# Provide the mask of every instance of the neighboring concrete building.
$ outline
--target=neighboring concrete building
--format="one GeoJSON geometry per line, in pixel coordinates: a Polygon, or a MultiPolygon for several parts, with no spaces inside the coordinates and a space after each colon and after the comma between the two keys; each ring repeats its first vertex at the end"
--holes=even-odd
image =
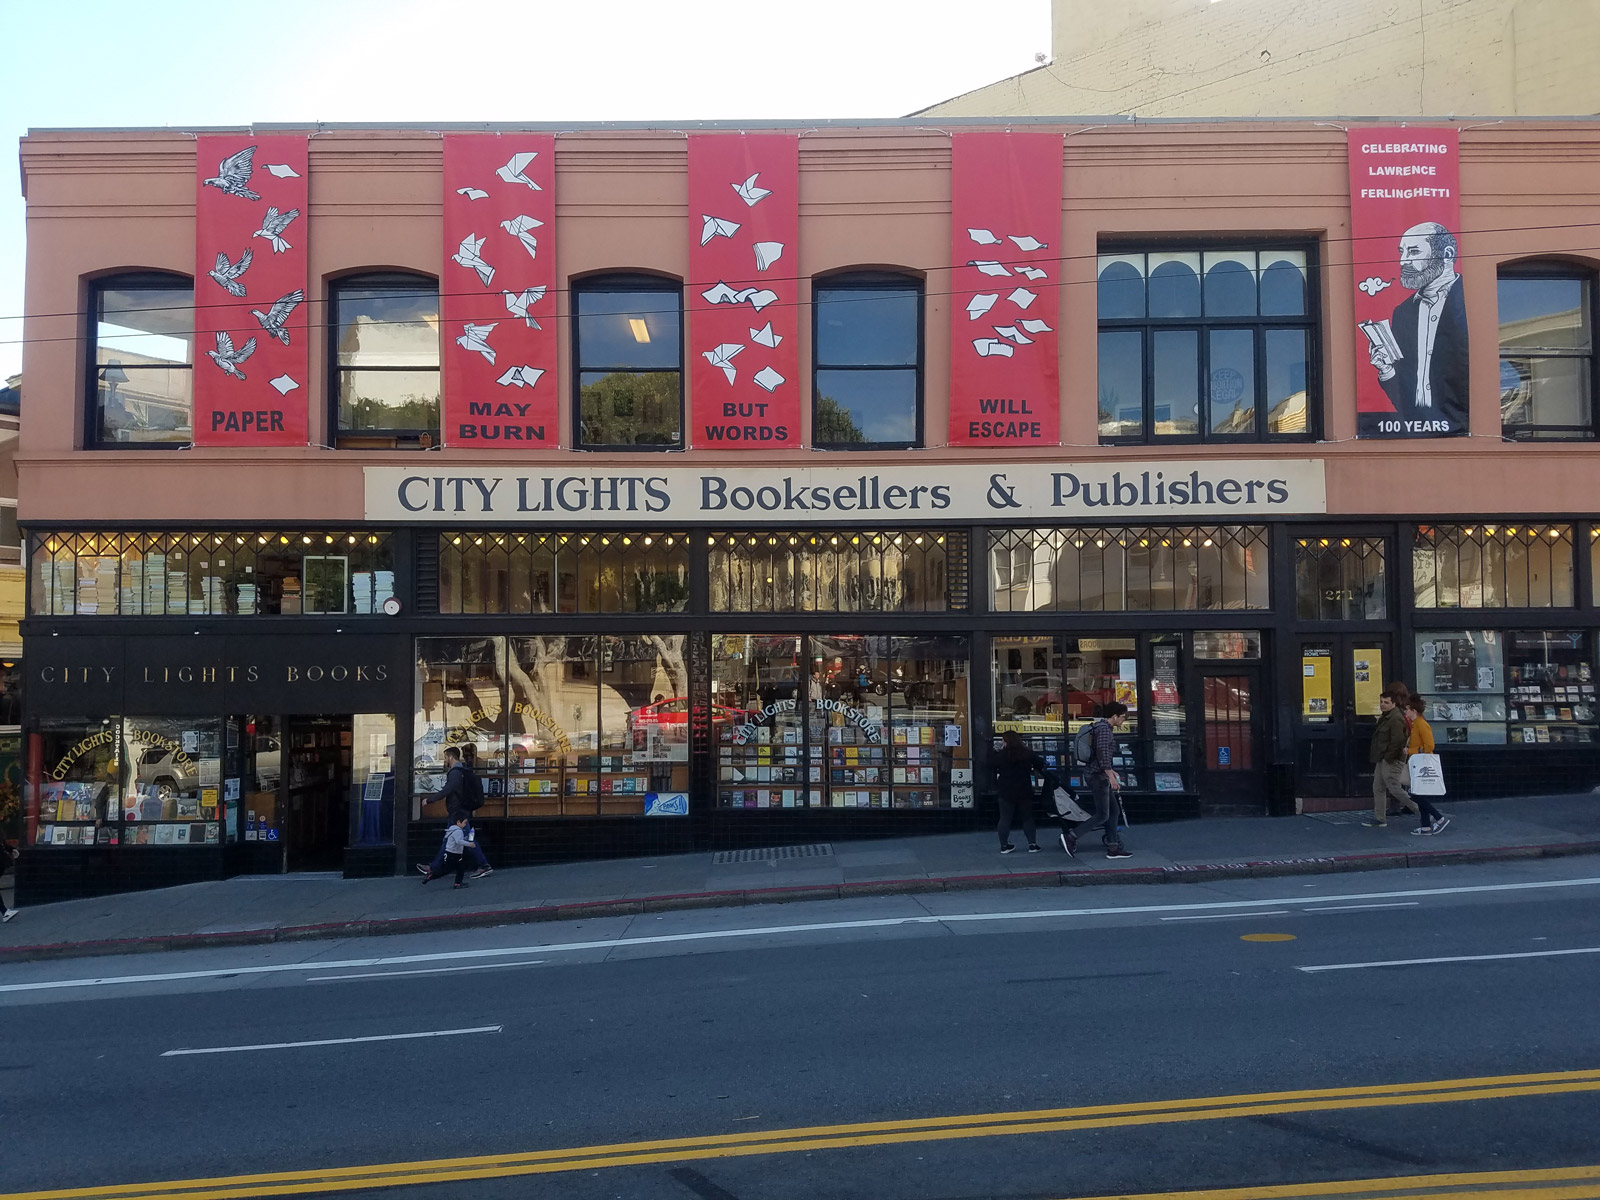
{"type": "Polygon", "coordinates": [[[1573,116],[1600,113],[1600,77],[1593,68],[1595,46],[1600,45],[1600,0],[1116,0],[1052,0],[1052,62],[919,110],[914,116],[978,116],[1005,117],[1109,114],[1154,118],[1193,117],[1484,116],[1573,116]]]}

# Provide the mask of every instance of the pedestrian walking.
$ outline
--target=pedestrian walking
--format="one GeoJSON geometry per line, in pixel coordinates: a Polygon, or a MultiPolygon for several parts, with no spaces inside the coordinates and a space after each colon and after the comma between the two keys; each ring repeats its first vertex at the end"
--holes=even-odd
{"type": "Polygon", "coordinates": [[[1090,726],[1090,752],[1083,764],[1083,778],[1090,788],[1094,799],[1094,817],[1073,830],[1062,833],[1063,848],[1074,857],[1078,840],[1082,835],[1099,829],[1107,859],[1129,858],[1132,854],[1125,848],[1118,831],[1120,808],[1120,778],[1112,766],[1116,753],[1114,734],[1126,721],[1128,709],[1124,703],[1112,701],[1104,707],[1103,716],[1090,726]]]}
{"type": "Polygon", "coordinates": [[[999,798],[999,815],[998,834],[1001,854],[1011,854],[1015,848],[1009,839],[1013,823],[1019,818],[1025,836],[1029,853],[1039,853],[1036,836],[1034,772],[1041,774],[1048,792],[1058,786],[1054,773],[1048,769],[1043,758],[1029,747],[1017,732],[1008,730],[1002,733],[1002,746],[994,762],[999,798]]]}
{"type": "MultiPolygon", "coordinates": [[[[1414,754],[1436,755],[1435,740],[1425,714],[1426,703],[1421,696],[1411,695],[1407,702],[1407,708],[1412,714],[1406,750],[1408,760],[1414,754]]],[[[1418,808],[1420,824],[1418,828],[1411,832],[1415,835],[1430,835],[1440,833],[1451,821],[1440,812],[1428,797],[1413,791],[1412,798],[1418,808]]]]}
{"type": "MultiPolygon", "coordinates": [[[[454,889],[468,887],[464,877],[467,849],[472,843],[469,814],[464,811],[453,812],[442,851],[444,869],[437,874],[445,874],[453,870],[455,874],[454,889]]],[[[430,869],[423,879],[424,885],[438,876],[430,869]]]]}
{"type": "Polygon", "coordinates": [[[1379,701],[1381,715],[1372,737],[1369,749],[1369,759],[1373,767],[1373,815],[1362,823],[1369,827],[1386,827],[1390,808],[1396,806],[1412,812],[1419,812],[1417,805],[1405,791],[1407,729],[1403,711],[1410,698],[1409,689],[1402,683],[1390,683],[1381,694],[1379,701]]]}
{"type": "MultiPolygon", "coordinates": [[[[475,831],[470,828],[470,815],[482,806],[484,799],[482,784],[470,766],[462,760],[462,752],[453,746],[444,748],[443,755],[447,769],[445,785],[439,792],[429,797],[429,801],[444,801],[448,812],[452,814],[463,811],[469,815],[469,832],[472,836],[468,846],[476,865],[473,879],[483,878],[494,872],[475,837],[475,831]]],[[[435,877],[442,873],[444,868],[445,851],[442,847],[430,864],[417,864],[417,871],[427,877],[435,877]]]]}
{"type": "MultiPolygon", "coordinates": [[[[0,877],[10,870],[19,852],[4,842],[0,842],[0,877]]],[[[16,916],[17,910],[13,908],[8,909],[4,902],[3,895],[0,895],[0,922],[8,922],[16,916]]]]}

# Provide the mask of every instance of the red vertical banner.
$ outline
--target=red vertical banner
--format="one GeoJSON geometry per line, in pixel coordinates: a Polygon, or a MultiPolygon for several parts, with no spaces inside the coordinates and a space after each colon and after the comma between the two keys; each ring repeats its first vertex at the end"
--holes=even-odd
{"type": "Polygon", "coordinates": [[[443,386],[442,442],[481,450],[559,446],[557,371],[556,273],[554,247],[554,135],[446,135],[443,140],[443,212],[444,262],[440,274],[443,386]]]}
{"type": "Polygon", "coordinates": [[[1006,447],[1058,444],[1060,410],[1058,344],[1060,253],[1056,248],[1062,227],[1063,147],[1060,135],[977,132],[952,135],[951,351],[949,444],[1006,447]]]}
{"type": "Polygon", "coordinates": [[[798,139],[790,135],[704,134],[688,138],[690,281],[688,290],[691,401],[690,446],[754,449],[801,445],[801,382],[798,378],[798,139]]]}
{"type": "Polygon", "coordinates": [[[1469,433],[1469,359],[1464,284],[1458,272],[1460,221],[1458,135],[1455,128],[1352,128],[1348,135],[1357,356],[1358,436],[1365,438],[1464,436],[1469,433]]]}
{"type": "Polygon", "coordinates": [[[304,446],[309,440],[307,331],[311,310],[305,301],[308,276],[308,140],[304,136],[228,134],[197,138],[194,410],[194,437],[196,446],[304,446]]]}

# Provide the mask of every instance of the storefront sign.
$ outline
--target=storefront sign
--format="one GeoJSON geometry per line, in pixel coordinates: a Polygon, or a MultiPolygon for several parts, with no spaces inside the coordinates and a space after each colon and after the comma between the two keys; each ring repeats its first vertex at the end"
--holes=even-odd
{"type": "Polygon", "coordinates": [[[368,521],[665,525],[689,521],[749,524],[981,520],[1127,521],[1161,517],[1259,517],[1326,512],[1324,464],[1320,459],[932,465],[917,467],[616,468],[512,469],[466,464],[447,471],[399,467],[365,467],[365,516],[368,521]]]}
{"type": "Polygon", "coordinates": [[[307,305],[308,143],[304,136],[229,134],[197,138],[196,262],[194,298],[195,328],[193,376],[195,445],[200,446],[304,446],[308,440],[308,334],[311,306],[307,305]]]}
{"type": "Polygon", "coordinates": [[[554,135],[451,135],[443,137],[443,263],[440,276],[441,353],[444,389],[441,434],[445,445],[487,449],[518,449],[559,446],[557,396],[554,135]]]}
{"type": "Polygon", "coordinates": [[[801,445],[798,346],[798,138],[787,134],[697,134],[688,138],[689,283],[687,295],[691,395],[690,446],[758,450],[801,445]]]}
{"type": "Polygon", "coordinates": [[[1458,137],[1456,129],[1369,128],[1348,131],[1357,350],[1358,435],[1362,437],[1417,437],[1466,436],[1469,431],[1469,360],[1464,283],[1458,272],[1460,223],[1458,137]]]}
{"type": "Polygon", "coordinates": [[[948,433],[950,445],[1021,446],[1056,445],[1059,441],[1058,328],[1063,169],[1061,136],[1035,133],[977,132],[952,135],[952,208],[950,412],[948,433]]]}

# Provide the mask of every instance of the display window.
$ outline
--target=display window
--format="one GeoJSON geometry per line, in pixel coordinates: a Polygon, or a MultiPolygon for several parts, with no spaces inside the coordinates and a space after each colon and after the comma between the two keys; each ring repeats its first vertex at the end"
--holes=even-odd
{"type": "Polygon", "coordinates": [[[124,821],[123,838],[128,845],[217,844],[221,841],[222,806],[222,722],[216,718],[162,718],[127,716],[123,721],[125,788],[122,816],[124,821]]]}
{"type": "Polygon", "coordinates": [[[1492,630],[1447,630],[1415,634],[1417,691],[1428,701],[1427,715],[1439,745],[1504,745],[1507,739],[1507,681],[1504,632],[1492,630]]]}
{"type": "Polygon", "coordinates": [[[1508,728],[1509,741],[1522,744],[1587,745],[1596,742],[1597,709],[1594,673],[1586,649],[1586,634],[1577,630],[1512,631],[1505,633],[1508,728]]]}
{"type": "Polygon", "coordinates": [[[1573,527],[1567,524],[1479,525],[1418,525],[1415,530],[1412,570],[1415,606],[1420,609],[1475,608],[1566,608],[1575,604],[1573,527]]]}
{"type": "Polygon", "coordinates": [[[750,531],[707,536],[711,610],[717,612],[940,612],[966,608],[965,579],[966,537],[963,531],[854,531],[800,532],[750,531]]]}
{"type": "Polygon", "coordinates": [[[246,716],[240,724],[241,748],[240,795],[236,800],[225,791],[229,817],[227,825],[229,842],[236,837],[247,843],[276,843],[282,841],[285,826],[280,808],[280,791],[285,763],[285,734],[280,716],[246,716]]]}
{"type": "Polygon", "coordinates": [[[447,614],[680,612],[688,606],[689,545],[687,535],[679,533],[603,533],[475,532],[441,534],[438,541],[440,578],[439,611],[447,614]]]}
{"type": "Polygon", "coordinates": [[[505,701],[506,679],[506,646],[503,637],[421,638],[417,641],[416,711],[414,724],[413,763],[414,815],[445,816],[445,803],[428,799],[443,790],[446,774],[443,751],[453,745],[472,766],[483,782],[485,797],[484,815],[494,815],[497,802],[503,815],[507,719],[505,701]]]}
{"type": "Polygon", "coordinates": [[[118,844],[121,836],[121,793],[122,761],[121,718],[112,717],[99,721],[64,719],[43,721],[31,738],[30,754],[37,776],[31,774],[24,793],[25,840],[36,846],[118,844]]]}
{"type": "Polygon", "coordinates": [[[394,843],[395,761],[395,716],[391,713],[377,714],[356,714],[352,717],[350,774],[352,827],[350,831],[350,844],[354,846],[386,845],[394,843]]]}

